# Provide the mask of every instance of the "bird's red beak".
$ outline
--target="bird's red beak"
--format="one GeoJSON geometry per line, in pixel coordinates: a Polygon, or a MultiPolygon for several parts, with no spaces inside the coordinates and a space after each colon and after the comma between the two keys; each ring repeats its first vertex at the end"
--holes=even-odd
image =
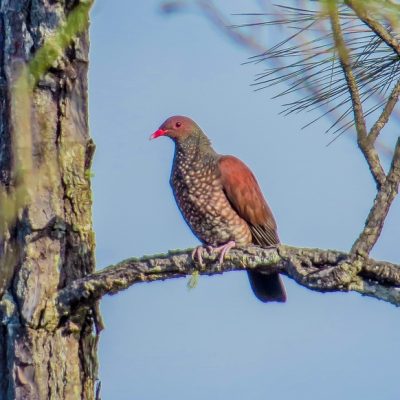
{"type": "Polygon", "coordinates": [[[166,134],[167,130],[161,129],[159,129],[153,133],[149,138],[149,140],[151,140],[164,135],[166,134]]]}

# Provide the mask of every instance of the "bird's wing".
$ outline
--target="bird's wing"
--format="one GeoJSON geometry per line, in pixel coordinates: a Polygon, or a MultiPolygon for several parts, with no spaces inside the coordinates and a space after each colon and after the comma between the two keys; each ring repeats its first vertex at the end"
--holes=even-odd
{"type": "Polygon", "coordinates": [[[239,216],[245,220],[249,225],[253,236],[253,242],[262,246],[274,245],[279,243],[279,239],[277,233],[277,226],[271,211],[265,200],[255,177],[248,167],[241,161],[235,157],[231,156],[221,156],[218,164],[220,173],[220,177],[224,191],[230,203],[239,216]]]}

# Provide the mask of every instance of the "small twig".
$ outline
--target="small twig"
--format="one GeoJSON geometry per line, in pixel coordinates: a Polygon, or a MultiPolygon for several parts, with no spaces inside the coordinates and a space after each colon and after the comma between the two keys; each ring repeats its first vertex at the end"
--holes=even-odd
{"type": "Polygon", "coordinates": [[[335,1],[328,1],[328,7],[335,45],[335,47],[338,53],[341,66],[346,80],[352,103],[354,118],[357,134],[357,143],[367,162],[370,170],[376,182],[378,189],[381,187],[385,180],[385,173],[379,159],[379,155],[374,147],[368,139],[366,124],[359,92],[350,61],[350,55],[344,40],[340,24],[337,6],[335,1]]]}
{"type": "Polygon", "coordinates": [[[388,121],[393,110],[398,101],[400,93],[400,79],[396,84],[391,93],[386,104],[383,109],[381,114],[371,129],[368,135],[369,141],[372,145],[376,140],[381,131],[388,121]]]}

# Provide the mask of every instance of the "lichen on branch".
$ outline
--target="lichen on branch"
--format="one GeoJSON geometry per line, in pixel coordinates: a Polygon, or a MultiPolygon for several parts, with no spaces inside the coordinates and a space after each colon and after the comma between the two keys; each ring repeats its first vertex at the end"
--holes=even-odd
{"type": "Polygon", "coordinates": [[[321,292],[342,291],[342,292],[353,291],[391,303],[397,306],[400,305],[400,266],[388,262],[376,261],[369,258],[361,260],[341,251],[301,248],[280,245],[279,247],[266,249],[255,246],[231,250],[222,264],[218,264],[218,256],[214,254],[205,254],[203,267],[194,262],[191,257],[191,250],[171,251],[165,254],[135,258],[131,258],[75,281],[60,291],[57,298],[57,305],[60,315],[67,315],[77,308],[90,304],[107,294],[114,294],[131,286],[138,283],[159,281],[191,275],[195,271],[203,275],[211,275],[220,274],[231,271],[247,270],[256,268],[272,272],[279,272],[291,278],[301,285],[313,290],[321,292]]]}

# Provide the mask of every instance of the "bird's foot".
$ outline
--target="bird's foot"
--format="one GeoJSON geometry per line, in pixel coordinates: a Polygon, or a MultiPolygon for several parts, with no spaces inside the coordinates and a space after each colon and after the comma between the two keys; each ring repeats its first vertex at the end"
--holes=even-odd
{"type": "Polygon", "coordinates": [[[227,255],[230,250],[236,246],[236,242],[231,240],[225,244],[217,247],[213,247],[209,246],[206,248],[211,252],[220,252],[219,260],[219,264],[222,264],[226,255],[227,255]]]}
{"type": "Polygon", "coordinates": [[[198,262],[200,266],[204,266],[203,255],[204,250],[205,252],[205,248],[202,246],[198,246],[192,251],[191,256],[194,262],[198,262]]]}

